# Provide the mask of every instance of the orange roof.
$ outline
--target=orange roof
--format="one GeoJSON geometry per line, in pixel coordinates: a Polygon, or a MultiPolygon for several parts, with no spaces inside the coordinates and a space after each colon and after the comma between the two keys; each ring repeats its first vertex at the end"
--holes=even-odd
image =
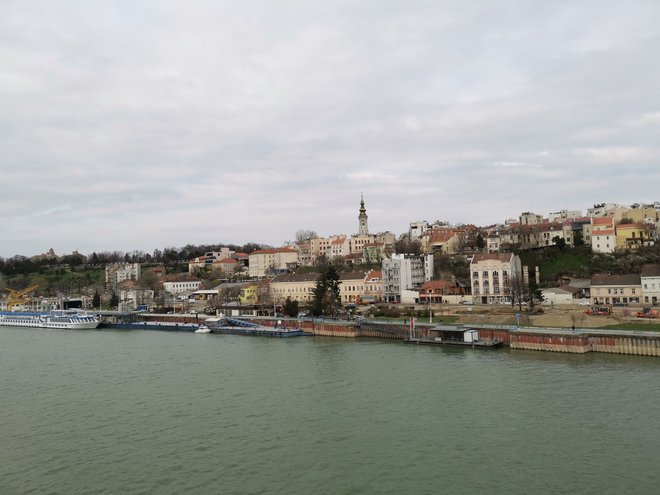
{"type": "Polygon", "coordinates": [[[631,223],[627,224],[619,224],[616,229],[638,229],[642,230],[644,229],[644,225],[639,223],[631,223]]]}
{"type": "Polygon", "coordinates": [[[218,264],[222,263],[227,264],[237,264],[238,262],[237,260],[230,258],[223,258],[225,259],[218,260],[213,262],[213,264],[218,264]]]}
{"type": "Polygon", "coordinates": [[[424,290],[433,289],[433,290],[440,289],[447,289],[455,286],[451,281],[443,280],[433,280],[424,282],[420,288],[420,290],[424,290]]]}
{"type": "Polygon", "coordinates": [[[455,231],[451,229],[441,228],[432,229],[428,231],[423,235],[430,238],[430,242],[435,243],[441,242],[446,242],[456,235],[455,231]]]}
{"type": "Polygon", "coordinates": [[[257,250],[250,253],[250,255],[255,254],[265,254],[286,253],[292,253],[297,252],[296,250],[289,248],[279,248],[275,249],[269,249],[257,250]]]}
{"type": "Polygon", "coordinates": [[[613,225],[613,219],[609,217],[600,217],[598,218],[593,218],[592,220],[592,224],[594,225],[609,226],[613,225]]]}
{"type": "Polygon", "coordinates": [[[610,235],[615,235],[615,230],[613,229],[601,229],[592,232],[592,237],[610,235]]]}

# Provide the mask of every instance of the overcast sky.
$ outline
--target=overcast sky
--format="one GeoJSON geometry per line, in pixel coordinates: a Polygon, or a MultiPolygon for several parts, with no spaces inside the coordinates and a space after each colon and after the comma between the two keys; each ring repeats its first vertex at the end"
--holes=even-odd
{"type": "Polygon", "coordinates": [[[409,222],[424,219],[489,225],[528,211],[544,214],[566,208],[583,210],[599,202],[631,203],[660,201],[660,1],[595,1],[294,0],[149,0],[62,1],[2,0],[0,12],[0,256],[33,255],[54,248],[57,253],[164,248],[192,244],[256,242],[277,245],[294,238],[298,229],[312,229],[322,235],[356,233],[360,193],[364,193],[371,231],[407,232],[409,222]]]}

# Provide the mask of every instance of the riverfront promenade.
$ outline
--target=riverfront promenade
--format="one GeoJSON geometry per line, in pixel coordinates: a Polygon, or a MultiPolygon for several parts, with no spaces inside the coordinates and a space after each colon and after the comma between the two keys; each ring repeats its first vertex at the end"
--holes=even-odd
{"type": "MultiPolygon", "coordinates": [[[[583,353],[596,352],[660,357],[660,332],[653,332],[581,328],[541,327],[522,327],[503,325],[476,323],[456,326],[459,328],[479,330],[479,339],[497,341],[513,349],[585,354],[583,353]]],[[[342,338],[357,338],[361,337],[400,340],[408,338],[410,334],[409,323],[397,321],[365,320],[356,321],[297,318],[247,317],[242,319],[270,327],[278,327],[284,329],[300,329],[309,335],[342,338]]],[[[169,326],[204,323],[204,316],[187,314],[171,315],[148,314],[143,317],[149,321],[161,319],[169,321],[169,326]]],[[[428,332],[434,325],[429,323],[418,323],[415,335],[429,337],[428,332]]]]}
{"type": "MultiPolygon", "coordinates": [[[[660,357],[660,332],[652,332],[580,328],[573,329],[560,328],[524,327],[484,324],[466,324],[458,328],[478,329],[480,340],[497,340],[512,349],[530,350],[584,354],[590,352],[652,356],[660,357]]],[[[363,320],[358,322],[308,319],[275,319],[263,317],[249,319],[264,325],[274,325],[278,323],[283,326],[300,328],[313,335],[346,338],[366,337],[402,340],[409,336],[410,328],[408,323],[373,320],[363,320]]],[[[418,324],[415,331],[419,337],[432,328],[433,324],[418,324]]]]}

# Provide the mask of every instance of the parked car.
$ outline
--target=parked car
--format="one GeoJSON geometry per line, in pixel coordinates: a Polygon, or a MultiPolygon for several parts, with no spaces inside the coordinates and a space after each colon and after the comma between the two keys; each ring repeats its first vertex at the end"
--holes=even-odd
{"type": "Polygon", "coordinates": [[[591,305],[590,300],[586,299],[582,300],[581,300],[576,304],[583,306],[589,306],[591,305]]]}
{"type": "Polygon", "coordinates": [[[474,303],[473,301],[469,300],[463,300],[462,302],[461,300],[459,304],[466,305],[473,305],[474,303]]]}

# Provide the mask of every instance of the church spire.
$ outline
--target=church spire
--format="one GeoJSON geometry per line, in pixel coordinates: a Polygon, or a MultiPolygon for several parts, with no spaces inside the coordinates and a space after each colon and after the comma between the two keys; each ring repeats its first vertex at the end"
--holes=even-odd
{"type": "Polygon", "coordinates": [[[364,236],[368,235],[368,217],[366,213],[366,207],[365,209],[363,194],[361,194],[361,198],[359,214],[358,218],[359,222],[359,235],[364,236]]]}

